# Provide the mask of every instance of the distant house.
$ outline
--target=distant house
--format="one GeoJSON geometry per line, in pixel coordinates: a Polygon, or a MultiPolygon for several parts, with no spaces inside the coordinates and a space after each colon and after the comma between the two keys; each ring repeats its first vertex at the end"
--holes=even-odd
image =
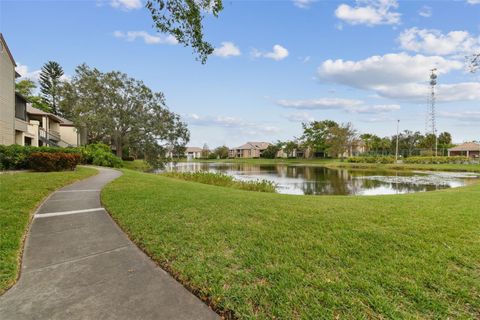
{"type": "Polygon", "coordinates": [[[448,149],[448,156],[466,156],[472,158],[477,158],[477,160],[480,156],[480,143],[474,142],[467,142],[465,143],[464,143],[448,149]]]}
{"type": "Polygon", "coordinates": [[[270,144],[271,143],[265,142],[247,142],[245,144],[235,148],[229,150],[229,157],[232,158],[258,158],[262,156],[263,151],[267,149],[270,144]]]}
{"type": "Polygon", "coordinates": [[[203,149],[198,147],[186,147],[185,154],[185,155],[187,158],[188,159],[197,159],[202,157],[202,153],[203,149]]]}
{"type": "Polygon", "coordinates": [[[346,157],[357,156],[367,151],[366,145],[363,140],[357,140],[353,142],[351,146],[349,146],[347,150],[341,155],[340,156],[344,158],[346,157]]]}

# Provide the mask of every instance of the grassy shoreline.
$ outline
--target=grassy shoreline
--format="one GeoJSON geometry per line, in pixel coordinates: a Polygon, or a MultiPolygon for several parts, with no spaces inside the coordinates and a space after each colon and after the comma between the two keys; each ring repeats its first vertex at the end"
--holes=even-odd
{"type": "MultiPolygon", "coordinates": [[[[475,172],[480,173],[480,164],[385,164],[363,163],[353,163],[343,162],[336,159],[261,159],[226,159],[204,160],[196,160],[191,162],[210,163],[239,163],[265,165],[269,164],[318,166],[322,166],[334,169],[336,168],[349,169],[385,170],[423,170],[428,171],[475,172]]],[[[130,162],[126,162],[125,168],[128,169],[140,171],[146,171],[150,168],[141,160],[137,160],[130,162]]],[[[179,161],[183,163],[187,161],[179,161]]]]}
{"type": "Polygon", "coordinates": [[[79,167],[75,171],[42,173],[28,172],[4,173],[0,175],[0,228],[1,232],[0,241],[0,295],[15,283],[19,273],[19,265],[23,248],[23,241],[31,220],[33,212],[51,192],[63,186],[96,174],[97,170],[91,168],[79,167]]]}
{"type": "Polygon", "coordinates": [[[477,278],[480,271],[480,211],[472,209],[479,206],[480,184],[441,191],[405,195],[362,197],[334,196],[309,197],[250,192],[166,178],[161,176],[124,170],[124,175],[107,186],[102,193],[102,201],[114,218],[135,243],[188,288],[219,311],[233,312],[239,319],[302,318],[457,318],[474,319],[480,317],[480,283],[477,278]]]}

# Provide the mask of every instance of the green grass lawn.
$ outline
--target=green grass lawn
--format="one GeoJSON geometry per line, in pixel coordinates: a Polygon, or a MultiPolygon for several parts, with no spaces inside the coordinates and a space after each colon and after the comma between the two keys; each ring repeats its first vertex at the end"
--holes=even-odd
{"type": "Polygon", "coordinates": [[[22,248],[23,239],[33,212],[43,199],[54,190],[80,179],[96,174],[97,170],[89,168],[79,168],[75,171],[67,172],[37,173],[29,172],[11,174],[11,173],[0,174],[0,283],[0,294],[2,293],[14,283],[18,274],[19,261],[22,248]]]}
{"type": "Polygon", "coordinates": [[[251,192],[190,182],[149,174],[124,170],[124,175],[107,186],[102,193],[102,200],[112,215],[136,243],[187,287],[219,311],[231,312],[240,319],[400,319],[480,319],[480,185],[434,192],[403,195],[363,197],[347,196],[298,196],[251,192]]]}

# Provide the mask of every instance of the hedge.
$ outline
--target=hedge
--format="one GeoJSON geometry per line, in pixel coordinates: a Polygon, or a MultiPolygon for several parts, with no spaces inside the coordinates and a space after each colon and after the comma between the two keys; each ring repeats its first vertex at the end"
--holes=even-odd
{"type": "MultiPolygon", "coordinates": [[[[469,163],[470,159],[464,156],[454,156],[450,157],[444,156],[413,156],[411,157],[402,158],[403,163],[410,164],[456,164],[469,163]]],[[[360,156],[356,157],[351,157],[347,159],[347,162],[356,163],[372,163],[387,164],[394,163],[394,157],[390,156],[360,156]]]]}
{"type": "Polygon", "coordinates": [[[46,153],[53,154],[57,153],[70,154],[78,154],[79,162],[85,164],[91,164],[110,167],[121,167],[123,163],[121,159],[113,155],[109,147],[103,144],[92,144],[84,147],[71,148],[51,147],[38,147],[14,145],[4,146],[0,144],[0,170],[11,170],[34,169],[30,166],[33,164],[29,160],[31,154],[36,153],[46,153]]]}
{"type": "Polygon", "coordinates": [[[358,156],[356,157],[351,157],[347,158],[347,162],[354,163],[370,163],[389,164],[394,163],[395,159],[394,157],[390,156],[358,156]]]}
{"type": "Polygon", "coordinates": [[[58,152],[71,154],[69,153],[80,154],[80,148],[71,148],[49,147],[34,147],[30,146],[10,145],[8,146],[0,145],[0,170],[12,170],[29,169],[29,161],[28,161],[30,154],[35,152],[50,153],[58,153],[58,152]]]}
{"type": "Polygon", "coordinates": [[[430,156],[427,157],[423,156],[413,156],[415,157],[410,157],[403,159],[404,164],[405,163],[414,164],[456,164],[469,163],[470,161],[471,160],[467,157],[463,156],[453,156],[449,157],[445,156],[436,156],[438,157],[430,156]]]}
{"type": "Polygon", "coordinates": [[[35,171],[49,172],[50,171],[57,171],[74,170],[76,166],[80,163],[81,157],[80,153],[70,153],[58,152],[54,153],[50,152],[34,152],[29,155],[28,162],[29,168],[35,171]]]}

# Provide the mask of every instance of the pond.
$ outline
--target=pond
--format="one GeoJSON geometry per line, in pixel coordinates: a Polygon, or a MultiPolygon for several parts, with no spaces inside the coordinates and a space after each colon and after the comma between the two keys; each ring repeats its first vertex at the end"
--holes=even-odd
{"type": "Polygon", "coordinates": [[[239,180],[268,180],[274,182],[278,193],[304,195],[374,195],[399,194],[430,191],[463,186],[473,183],[479,176],[471,173],[453,172],[388,171],[337,169],[333,169],[320,166],[302,165],[270,164],[222,163],[207,163],[188,162],[184,163],[170,164],[166,167],[167,171],[191,172],[198,171],[203,171],[223,173],[234,177],[239,180]]]}

